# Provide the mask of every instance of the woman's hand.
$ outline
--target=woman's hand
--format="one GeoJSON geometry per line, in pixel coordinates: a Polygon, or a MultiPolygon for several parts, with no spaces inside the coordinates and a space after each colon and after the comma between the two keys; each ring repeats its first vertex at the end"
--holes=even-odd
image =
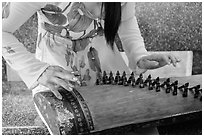
{"type": "Polygon", "coordinates": [[[42,74],[39,78],[37,82],[49,88],[54,94],[58,99],[62,99],[62,97],[60,93],[59,94],[58,89],[60,86],[68,90],[68,91],[72,91],[74,85],[70,83],[70,81],[75,82],[77,82],[79,85],[80,83],[77,77],[74,76],[77,75],[78,72],[70,72],[66,70],[61,67],[57,66],[49,66],[42,74]]]}
{"type": "Polygon", "coordinates": [[[154,69],[162,67],[166,65],[174,64],[173,65],[175,68],[176,66],[176,65],[179,61],[180,63],[180,59],[179,59],[173,55],[171,54],[157,54],[156,53],[146,56],[142,57],[138,62],[138,67],[142,69],[154,69]]]}

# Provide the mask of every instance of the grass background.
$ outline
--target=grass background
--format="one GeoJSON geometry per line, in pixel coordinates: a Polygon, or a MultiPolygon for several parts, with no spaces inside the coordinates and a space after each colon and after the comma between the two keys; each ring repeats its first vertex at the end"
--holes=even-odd
{"type": "MultiPolygon", "coordinates": [[[[158,3],[147,2],[143,3],[140,3],[136,3],[136,14],[141,32],[144,39],[147,50],[152,51],[186,51],[190,50],[194,52],[193,59],[193,74],[202,74],[202,2],[186,2],[158,3]]],[[[43,125],[37,114],[33,105],[31,93],[25,86],[25,84],[21,82],[11,83],[7,83],[6,71],[6,67],[4,59],[2,57],[2,79],[3,83],[2,88],[3,92],[2,113],[2,126],[24,126],[43,125]]],[[[35,14],[22,26],[13,34],[26,46],[27,50],[33,53],[35,52],[35,48],[37,32],[37,19],[35,14]]],[[[183,125],[177,126],[177,129],[185,129],[184,131],[180,130],[176,133],[174,132],[178,130],[166,127],[161,128],[162,130],[162,134],[201,134],[201,127],[196,124],[186,129],[184,127],[185,123],[183,125]],[[186,132],[190,130],[191,132],[186,132]]]]}

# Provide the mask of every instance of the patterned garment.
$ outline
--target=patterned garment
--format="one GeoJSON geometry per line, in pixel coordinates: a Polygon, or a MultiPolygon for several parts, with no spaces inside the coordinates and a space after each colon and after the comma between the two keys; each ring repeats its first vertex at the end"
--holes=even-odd
{"type": "MultiPolygon", "coordinates": [[[[3,31],[3,55],[5,59],[11,67],[18,71],[19,74],[28,87],[32,88],[37,79],[49,65],[58,65],[69,71],[76,70],[81,74],[80,79],[84,85],[94,84],[98,75],[104,71],[111,71],[115,72],[118,70],[122,72],[123,71],[130,73],[128,67],[124,61],[119,50],[123,50],[121,47],[117,48],[115,44],[114,52],[106,43],[103,33],[104,22],[102,18],[95,18],[86,8],[84,4],[79,2],[67,3],[2,3],[3,31]],[[25,22],[25,21],[37,11],[38,19],[38,35],[35,58],[31,58],[29,53],[27,53],[21,44],[9,32],[13,32],[25,22]],[[12,20],[19,20],[16,24],[12,20]]],[[[134,14],[134,4],[130,3],[122,3],[122,21],[117,36],[120,36],[126,53],[129,60],[129,67],[133,70],[137,70],[136,63],[138,59],[147,54],[134,14]]],[[[39,84],[34,90],[41,91],[47,88],[39,84]]]]}
{"type": "Polygon", "coordinates": [[[98,52],[91,44],[92,39],[97,36],[103,36],[103,29],[101,24],[99,20],[94,18],[90,13],[85,7],[83,3],[75,2],[73,3],[67,3],[64,9],[59,7],[62,5],[55,6],[57,5],[48,4],[38,12],[38,16],[43,17],[39,21],[41,31],[38,34],[37,50],[41,50],[41,52],[49,52],[53,54],[49,57],[47,55],[43,57],[37,56],[40,60],[47,62],[51,61],[50,65],[55,59],[57,64],[68,70],[75,70],[81,73],[80,79],[83,85],[87,85],[93,78],[92,82],[94,82],[96,75],[102,72],[100,62],[98,55],[98,52]],[[43,41],[45,42],[47,46],[44,46],[43,41]],[[51,60],[52,56],[54,58],[51,60]]]}

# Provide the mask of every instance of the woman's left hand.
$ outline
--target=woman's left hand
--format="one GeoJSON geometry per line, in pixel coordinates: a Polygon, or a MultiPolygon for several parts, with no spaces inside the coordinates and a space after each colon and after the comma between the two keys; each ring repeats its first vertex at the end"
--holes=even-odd
{"type": "Polygon", "coordinates": [[[153,53],[155,54],[148,55],[141,58],[138,62],[138,67],[142,69],[154,69],[162,67],[166,65],[174,64],[173,65],[175,68],[176,66],[176,65],[179,61],[180,63],[180,59],[179,59],[173,55],[171,54],[161,54],[153,53]]]}

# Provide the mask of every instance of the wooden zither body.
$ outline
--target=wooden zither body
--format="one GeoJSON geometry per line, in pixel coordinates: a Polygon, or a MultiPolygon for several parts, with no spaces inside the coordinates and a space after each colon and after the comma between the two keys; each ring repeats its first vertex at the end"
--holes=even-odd
{"type": "Polygon", "coordinates": [[[37,93],[34,97],[34,102],[41,112],[41,113],[50,129],[53,134],[86,134],[122,126],[133,124],[141,125],[146,122],[146,126],[152,122],[158,123],[159,120],[167,119],[171,118],[175,120],[178,117],[183,116],[188,118],[188,116],[193,117],[193,114],[201,116],[202,110],[202,75],[193,75],[195,76],[164,79],[141,78],[135,78],[133,82],[126,80],[111,83],[111,79],[109,82],[99,82],[94,86],[77,87],[72,93],[63,89],[59,90],[63,97],[62,101],[58,100],[51,92],[45,92],[37,93]]]}

